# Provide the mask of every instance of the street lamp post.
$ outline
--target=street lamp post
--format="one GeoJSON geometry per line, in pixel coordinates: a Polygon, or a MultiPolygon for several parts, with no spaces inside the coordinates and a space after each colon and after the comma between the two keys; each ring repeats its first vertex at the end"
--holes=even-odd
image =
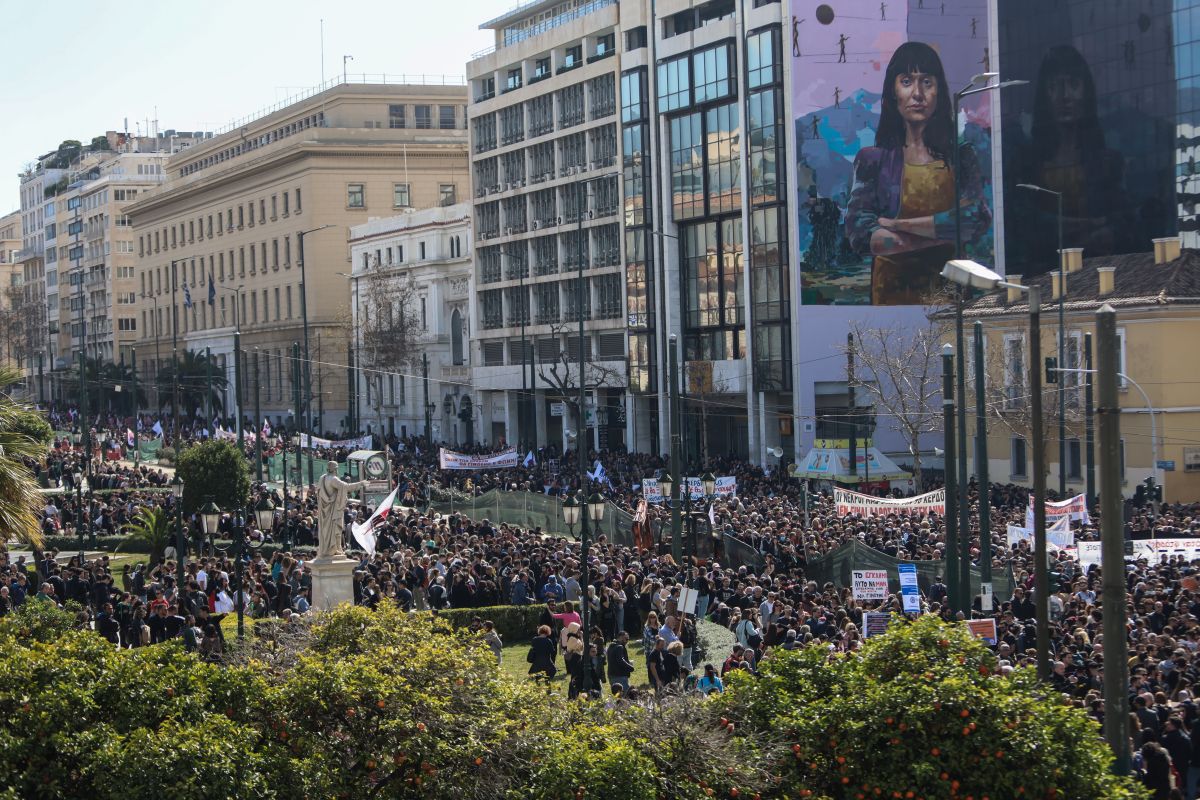
{"type": "Polygon", "coordinates": [[[177,582],[177,591],[182,591],[186,561],[187,541],[184,530],[182,507],[184,488],[184,483],[177,472],[171,482],[171,489],[176,509],[176,530],[177,582]]]}
{"type": "MultiPolygon", "coordinates": [[[[309,444],[311,449],[313,435],[311,413],[311,362],[309,344],[309,328],[307,310],[307,287],[304,242],[305,235],[334,227],[331,223],[314,228],[298,232],[298,258],[301,277],[300,286],[300,302],[303,330],[304,362],[303,366],[304,384],[304,429],[309,437],[309,444]]],[[[308,466],[308,484],[312,485],[315,479],[311,457],[308,466]]]]}
{"type": "Polygon", "coordinates": [[[992,584],[992,563],[990,533],[990,478],[989,473],[985,389],[984,342],[982,324],[978,319],[973,326],[974,339],[973,348],[976,418],[975,457],[979,487],[978,508],[980,544],[980,582],[981,612],[991,612],[992,584]]]}
{"type": "MultiPolygon", "coordinates": [[[[959,285],[956,294],[955,335],[955,348],[957,352],[956,375],[956,394],[960,407],[957,416],[957,451],[958,529],[960,541],[959,588],[960,593],[959,604],[968,615],[971,607],[970,562],[970,528],[969,513],[966,430],[966,364],[963,310],[967,288],[959,285]]],[[[959,114],[962,100],[970,96],[1028,83],[1022,80],[1007,80],[992,84],[990,80],[998,76],[997,72],[984,72],[973,77],[967,85],[953,95],[954,136],[953,163],[955,245],[954,259],[963,259],[961,185],[961,144],[958,139],[959,114]]],[[[977,475],[979,457],[976,453],[976,469],[977,475]]],[[[981,490],[981,514],[983,493],[981,490]]]]}
{"type": "Polygon", "coordinates": [[[974,261],[959,259],[948,262],[942,271],[942,277],[963,287],[990,290],[1002,287],[1024,292],[1028,294],[1030,322],[1029,360],[1031,407],[1031,428],[1030,437],[1033,441],[1034,547],[1034,556],[1037,658],[1038,676],[1043,680],[1048,680],[1050,675],[1049,646],[1049,579],[1045,519],[1045,450],[1042,432],[1042,378],[1039,364],[1041,349],[1040,321],[1041,291],[1037,285],[1025,286],[1006,281],[996,272],[974,261]]]}
{"type": "Polygon", "coordinates": [[[243,451],[244,445],[242,384],[241,373],[240,322],[239,296],[245,284],[240,284],[235,288],[222,287],[220,291],[232,293],[233,297],[234,327],[234,340],[233,349],[235,373],[235,402],[237,407],[236,420],[238,449],[243,451]]]}
{"type": "Polygon", "coordinates": [[[1064,499],[1066,495],[1066,444],[1065,421],[1065,392],[1061,371],[1067,367],[1065,360],[1065,298],[1067,290],[1067,272],[1065,266],[1063,231],[1063,193],[1032,184],[1023,183],[1016,187],[1053,196],[1057,199],[1057,248],[1060,279],[1058,303],[1058,345],[1057,349],[1058,389],[1058,415],[1059,472],[1058,488],[1060,499],[1064,499]]]}
{"type": "Polygon", "coordinates": [[[153,304],[153,321],[155,344],[155,366],[153,379],[154,387],[154,408],[161,408],[158,384],[158,372],[161,367],[160,346],[160,331],[159,320],[157,314],[157,294],[144,292],[140,295],[142,299],[151,299],[153,304]]]}
{"type": "Polygon", "coordinates": [[[954,357],[953,346],[945,344],[942,355],[943,401],[944,475],[946,506],[945,523],[946,529],[944,550],[946,567],[947,597],[952,611],[960,610],[961,594],[959,584],[959,556],[958,539],[963,533],[959,531],[957,511],[958,496],[955,485],[957,478],[955,468],[956,452],[955,431],[954,357]]]}
{"type": "MultiPolygon", "coordinates": [[[[265,540],[265,536],[256,540],[250,535],[248,510],[244,507],[234,512],[231,518],[231,534],[234,559],[234,577],[236,581],[236,605],[238,636],[239,640],[244,639],[244,579],[245,566],[243,562],[246,551],[259,549],[265,540]]],[[[268,497],[263,495],[253,509],[258,528],[261,531],[271,526],[274,519],[275,507],[268,497]]],[[[210,499],[201,511],[202,525],[206,535],[215,536],[220,522],[221,511],[210,499]]]]}
{"type": "Polygon", "coordinates": [[[359,366],[358,362],[361,357],[360,331],[361,327],[360,298],[360,276],[352,273],[338,272],[339,275],[353,281],[353,295],[354,309],[353,314],[354,330],[351,356],[348,367],[351,399],[349,415],[350,417],[348,426],[350,435],[353,436],[361,426],[359,418],[359,366]]]}
{"type": "Polygon", "coordinates": [[[589,539],[589,522],[598,526],[603,519],[606,504],[604,499],[598,492],[587,496],[584,487],[573,497],[569,496],[564,500],[562,508],[564,519],[573,537],[576,523],[582,522],[580,542],[581,583],[582,593],[580,613],[582,638],[584,642],[582,679],[580,688],[582,693],[587,697],[591,689],[592,679],[590,660],[590,599],[588,591],[590,586],[589,539]]]}

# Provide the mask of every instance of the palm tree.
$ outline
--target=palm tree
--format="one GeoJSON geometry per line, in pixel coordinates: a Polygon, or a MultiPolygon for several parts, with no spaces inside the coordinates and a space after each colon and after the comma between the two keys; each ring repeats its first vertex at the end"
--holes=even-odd
{"type": "MultiPolygon", "coordinates": [[[[123,362],[118,363],[106,363],[99,369],[99,379],[104,388],[103,395],[107,401],[107,410],[114,410],[123,415],[132,415],[136,413],[133,394],[133,370],[123,362]]],[[[143,384],[139,383],[137,390],[137,409],[147,404],[146,395],[143,384]]]]}
{"type": "Polygon", "coordinates": [[[46,447],[27,433],[30,421],[41,417],[41,413],[20,405],[4,390],[20,381],[21,376],[14,368],[0,366],[0,534],[14,538],[39,552],[43,541],[37,512],[43,503],[37,484],[23,459],[38,459],[45,455],[46,447]]]}
{"type": "Polygon", "coordinates": [[[139,511],[134,521],[127,526],[125,539],[118,545],[117,550],[127,549],[135,545],[150,552],[150,563],[157,563],[172,540],[171,523],[168,514],[160,507],[143,507],[139,511]]]}
{"type": "Polygon", "coordinates": [[[159,373],[157,382],[160,408],[170,406],[176,373],[178,369],[179,391],[182,411],[194,416],[201,410],[208,410],[205,396],[209,381],[209,372],[211,368],[212,406],[215,412],[223,412],[223,396],[228,384],[224,371],[202,353],[186,349],[177,363],[168,363],[159,373]]]}

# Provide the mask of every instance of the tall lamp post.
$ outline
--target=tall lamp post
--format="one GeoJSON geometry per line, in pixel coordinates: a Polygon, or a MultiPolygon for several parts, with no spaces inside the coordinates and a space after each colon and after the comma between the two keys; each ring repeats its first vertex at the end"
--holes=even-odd
{"type": "MultiPolygon", "coordinates": [[[[301,276],[300,289],[300,305],[302,317],[304,357],[303,369],[304,381],[304,431],[308,434],[310,449],[313,436],[311,406],[311,362],[309,344],[309,328],[307,310],[307,288],[304,240],[306,235],[334,227],[331,223],[298,232],[298,258],[301,276]]],[[[314,483],[313,459],[310,457],[308,465],[308,482],[310,486],[314,483]]]]}
{"type": "Polygon", "coordinates": [[[590,665],[590,601],[588,591],[590,584],[589,543],[589,522],[598,526],[603,519],[605,508],[605,499],[597,492],[587,497],[582,487],[575,497],[568,496],[563,503],[564,520],[573,536],[574,525],[582,521],[580,548],[582,600],[580,612],[584,649],[583,675],[580,689],[586,695],[591,690],[592,680],[590,665]]]}
{"type": "Polygon", "coordinates": [[[947,262],[942,272],[942,277],[962,287],[990,291],[1000,288],[1009,288],[1028,293],[1030,319],[1029,360],[1031,407],[1031,438],[1033,443],[1034,553],[1037,664],[1039,679],[1048,680],[1050,676],[1049,643],[1049,570],[1047,560],[1047,551],[1045,509],[1045,449],[1043,435],[1042,404],[1042,374],[1039,365],[1041,350],[1040,320],[1041,290],[1037,285],[1025,286],[1005,281],[1001,275],[974,261],[960,259],[947,262]]]}
{"type": "Polygon", "coordinates": [[[360,331],[362,323],[360,308],[360,274],[339,272],[338,275],[353,281],[353,312],[354,330],[350,362],[348,367],[351,399],[348,426],[350,435],[354,435],[360,427],[359,416],[359,376],[358,361],[361,357],[360,331]]]}
{"type": "MultiPolygon", "coordinates": [[[[956,294],[955,334],[956,364],[956,393],[960,407],[957,414],[957,468],[959,559],[959,604],[969,616],[971,606],[970,561],[970,539],[966,431],[966,351],[964,334],[963,309],[967,288],[960,285],[956,294]]],[[[955,145],[953,149],[955,259],[963,259],[961,184],[961,144],[958,140],[959,113],[962,101],[970,96],[1027,83],[1023,80],[1011,80],[989,83],[1000,73],[984,72],[974,76],[966,86],[953,95],[953,114],[955,129],[955,145]]],[[[980,516],[984,513],[983,500],[984,492],[980,492],[980,516]]],[[[975,466],[978,473],[978,453],[975,466]]]]}
{"type": "Polygon", "coordinates": [[[185,535],[183,521],[182,504],[184,488],[184,483],[177,472],[170,485],[176,508],[176,531],[177,579],[177,591],[182,591],[186,561],[187,540],[185,535]]]}
{"type": "Polygon", "coordinates": [[[1058,381],[1058,414],[1059,474],[1058,488],[1060,500],[1066,497],[1066,445],[1065,422],[1065,392],[1060,372],[1067,367],[1065,359],[1065,298],[1067,290],[1067,272],[1065,266],[1063,234],[1063,193],[1032,184],[1022,183],[1016,187],[1053,196],[1057,199],[1057,248],[1060,278],[1058,305],[1058,328],[1057,367],[1060,371],[1058,381]]]}
{"type": "MultiPolygon", "coordinates": [[[[265,536],[256,540],[250,535],[249,517],[248,510],[244,507],[234,512],[231,521],[231,539],[235,565],[234,574],[236,581],[236,605],[238,636],[239,640],[244,639],[244,577],[245,567],[243,560],[247,550],[255,550],[261,547],[265,540],[265,536]]],[[[275,507],[268,497],[263,495],[253,509],[259,531],[271,528],[274,520],[275,507]]],[[[200,512],[205,535],[214,536],[220,523],[221,511],[210,499],[200,512]]]]}
{"type": "MultiPolygon", "coordinates": [[[[664,502],[674,515],[682,517],[681,529],[685,524],[688,531],[687,548],[683,548],[683,542],[678,542],[682,558],[695,558],[699,556],[698,539],[696,529],[700,520],[706,517],[705,511],[692,509],[691,494],[692,479],[688,477],[681,477],[682,498],[674,494],[675,480],[670,473],[664,472],[658,480],[663,493],[664,502]]],[[[703,499],[706,505],[715,498],[716,479],[710,471],[699,478],[703,499]]],[[[676,547],[673,541],[673,552],[676,547]]]]}
{"type": "Polygon", "coordinates": [[[240,319],[239,299],[241,290],[244,288],[244,284],[240,284],[236,287],[222,287],[220,291],[231,293],[233,297],[234,327],[234,344],[233,348],[235,375],[235,403],[237,407],[236,421],[238,450],[244,449],[243,413],[242,383],[241,374],[240,319]]]}

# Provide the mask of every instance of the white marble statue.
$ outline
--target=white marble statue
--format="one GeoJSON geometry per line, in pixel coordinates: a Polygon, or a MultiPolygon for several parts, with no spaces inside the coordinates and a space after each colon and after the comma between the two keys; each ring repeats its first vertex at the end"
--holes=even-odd
{"type": "Polygon", "coordinates": [[[344,521],[344,512],[350,493],[365,488],[368,482],[345,482],[337,474],[337,461],[328,461],[326,474],[321,477],[316,486],[318,502],[318,539],[317,558],[331,558],[343,555],[344,521]]]}

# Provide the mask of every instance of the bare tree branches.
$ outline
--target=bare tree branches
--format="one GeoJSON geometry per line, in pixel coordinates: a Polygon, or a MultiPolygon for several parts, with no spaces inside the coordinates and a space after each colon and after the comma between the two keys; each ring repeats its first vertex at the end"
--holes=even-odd
{"type": "Polygon", "coordinates": [[[376,262],[361,280],[357,336],[359,365],[367,382],[378,425],[383,430],[384,378],[387,373],[412,373],[418,363],[427,328],[425,312],[421,307],[424,300],[419,298],[415,281],[410,273],[384,269],[376,262]]]}
{"type": "MultiPolygon", "coordinates": [[[[577,424],[577,431],[581,436],[584,429],[583,420],[578,401],[579,387],[579,363],[578,352],[571,352],[571,347],[560,347],[556,358],[547,362],[538,361],[538,377],[556,394],[563,398],[577,424]]],[[[623,386],[623,374],[592,358],[591,348],[584,352],[584,389],[593,389],[614,386],[623,386]]],[[[576,348],[585,346],[587,333],[583,342],[578,342],[578,331],[569,323],[560,323],[551,326],[552,337],[559,342],[565,334],[568,343],[574,342],[576,348]]]]}
{"type": "Polygon", "coordinates": [[[910,328],[872,328],[856,322],[851,324],[855,359],[863,368],[856,370],[853,383],[855,389],[866,393],[875,406],[885,411],[894,429],[904,436],[913,457],[915,487],[921,489],[921,463],[920,436],[941,429],[941,413],[940,350],[944,331],[942,323],[931,316],[925,326],[910,328]]]}

